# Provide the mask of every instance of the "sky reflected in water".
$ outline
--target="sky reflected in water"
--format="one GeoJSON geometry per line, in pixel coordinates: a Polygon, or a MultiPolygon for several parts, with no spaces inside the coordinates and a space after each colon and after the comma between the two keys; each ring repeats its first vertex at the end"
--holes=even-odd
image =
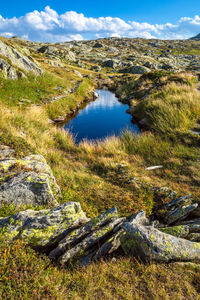
{"type": "Polygon", "coordinates": [[[109,91],[105,90],[96,90],[99,96],[95,101],[91,102],[81,109],[76,116],[67,123],[64,128],[69,130],[76,138],[76,143],[78,143],[84,139],[93,140],[102,139],[108,136],[115,135],[119,135],[122,130],[128,129],[134,132],[139,133],[140,131],[137,125],[131,122],[131,116],[125,112],[129,107],[126,105],[119,102],[117,98],[114,94],[109,91]]]}

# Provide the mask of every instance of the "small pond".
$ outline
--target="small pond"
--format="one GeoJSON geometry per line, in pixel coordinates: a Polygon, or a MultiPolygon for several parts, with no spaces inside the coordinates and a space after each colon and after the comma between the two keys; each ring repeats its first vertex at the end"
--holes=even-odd
{"type": "Polygon", "coordinates": [[[78,143],[84,139],[91,140],[103,139],[108,136],[114,135],[119,136],[120,132],[127,129],[138,134],[140,131],[139,127],[131,122],[132,116],[125,111],[130,107],[127,105],[120,103],[115,95],[115,94],[107,90],[95,90],[99,96],[96,100],[84,105],[78,112],[78,113],[71,118],[64,127],[67,130],[71,133],[76,137],[76,143],[78,143]]]}

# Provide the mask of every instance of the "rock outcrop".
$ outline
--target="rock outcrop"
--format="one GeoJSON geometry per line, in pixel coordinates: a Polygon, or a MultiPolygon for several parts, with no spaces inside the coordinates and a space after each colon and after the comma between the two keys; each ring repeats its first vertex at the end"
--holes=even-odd
{"type": "Polygon", "coordinates": [[[76,60],[74,53],[65,47],[63,46],[58,47],[51,45],[45,45],[38,49],[39,54],[40,53],[44,53],[46,56],[51,58],[58,57],[65,59],[65,60],[74,61],[76,60]]]}
{"type": "Polygon", "coordinates": [[[60,189],[56,183],[55,179],[51,170],[43,156],[39,155],[30,155],[21,159],[17,159],[14,154],[14,151],[9,148],[10,147],[0,146],[0,204],[13,204],[17,206],[24,204],[37,205],[57,205],[56,197],[60,194],[60,189]]]}
{"type": "MultiPolygon", "coordinates": [[[[162,218],[163,223],[161,223],[152,216],[147,218],[144,211],[141,211],[128,218],[118,218],[117,208],[113,208],[101,214],[95,218],[89,221],[81,208],[80,203],[72,202],[61,204],[58,208],[38,211],[29,210],[21,212],[9,217],[0,219],[0,229],[6,236],[9,240],[18,239],[22,239],[30,246],[38,251],[46,253],[50,259],[58,261],[61,265],[65,265],[70,261],[78,262],[79,266],[84,266],[88,264],[93,260],[97,260],[107,256],[116,255],[119,253],[131,256],[147,261],[155,260],[156,261],[169,262],[180,261],[184,262],[191,261],[200,261],[200,245],[199,241],[200,233],[200,218],[196,219],[191,219],[191,212],[187,211],[183,224],[174,226],[169,226],[166,222],[169,218],[162,218]]],[[[161,209],[163,215],[167,215],[169,210],[176,209],[180,204],[182,211],[184,201],[189,201],[190,195],[178,198],[172,201],[161,209]]],[[[181,222],[183,216],[179,215],[173,223],[181,222]]],[[[193,211],[198,210],[197,203],[193,211]]]]}
{"type": "Polygon", "coordinates": [[[4,60],[5,59],[0,58],[0,69],[2,72],[4,76],[5,77],[11,79],[17,79],[18,77],[18,75],[16,69],[12,67],[9,63],[4,60]]]}
{"type": "Polygon", "coordinates": [[[21,77],[23,73],[17,72],[17,69],[25,73],[30,72],[34,73],[36,75],[40,75],[42,72],[41,68],[36,64],[30,56],[28,57],[24,55],[13,47],[13,46],[5,44],[1,39],[0,42],[0,53],[1,57],[0,62],[0,71],[1,69],[6,78],[15,79],[19,78],[18,73],[21,77]]]}
{"type": "Polygon", "coordinates": [[[123,224],[123,228],[127,233],[126,241],[122,240],[123,248],[127,254],[139,257],[144,260],[152,260],[168,262],[171,261],[191,261],[200,260],[200,244],[198,243],[192,242],[185,239],[178,238],[172,235],[164,233],[157,229],[152,226],[144,226],[136,224],[132,224],[128,223],[123,224]]]}
{"type": "Polygon", "coordinates": [[[37,211],[31,210],[22,211],[10,217],[0,219],[0,226],[8,236],[11,239],[21,238],[33,248],[37,250],[44,251],[48,251],[68,234],[79,226],[87,222],[88,220],[79,203],[72,202],[60,205],[58,208],[50,210],[49,209],[37,211]]]}
{"type": "MultiPolygon", "coordinates": [[[[163,188],[159,190],[167,193],[168,198],[173,198],[171,202],[157,209],[156,213],[148,218],[145,216],[145,212],[141,211],[128,218],[118,218],[117,208],[113,208],[90,220],[82,210],[80,203],[76,202],[65,203],[54,209],[47,209],[38,211],[30,210],[23,211],[6,218],[0,218],[0,231],[8,240],[21,239],[31,247],[36,250],[47,254],[51,260],[56,260],[63,265],[72,260],[78,262],[80,266],[85,266],[93,260],[96,260],[119,253],[139,258],[145,261],[152,260],[168,262],[175,261],[200,261],[200,204],[193,201],[191,195],[177,197],[175,192],[170,192],[163,188]]],[[[4,204],[13,204],[17,206],[24,204],[39,205],[43,204],[57,205],[56,198],[60,191],[51,170],[43,156],[34,154],[20,159],[16,158],[15,151],[8,147],[0,145],[0,202],[4,204]]]]}

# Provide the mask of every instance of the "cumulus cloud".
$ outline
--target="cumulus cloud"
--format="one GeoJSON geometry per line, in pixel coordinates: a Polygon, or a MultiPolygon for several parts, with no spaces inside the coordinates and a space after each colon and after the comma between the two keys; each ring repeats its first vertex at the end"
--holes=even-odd
{"type": "Polygon", "coordinates": [[[161,24],[151,24],[144,22],[139,23],[133,20],[125,21],[119,18],[107,17],[101,17],[97,18],[89,17],[85,17],[84,14],[73,11],[68,11],[60,15],[54,10],[47,6],[44,10],[40,12],[36,10],[18,18],[14,17],[9,19],[0,15],[0,35],[10,37],[16,35],[35,41],[58,42],[74,40],[93,39],[100,37],[106,37],[110,36],[115,37],[141,37],[145,38],[176,39],[188,38],[197,34],[200,33],[200,18],[198,15],[193,17],[183,17],[174,24],[169,23],[161,24]]]}

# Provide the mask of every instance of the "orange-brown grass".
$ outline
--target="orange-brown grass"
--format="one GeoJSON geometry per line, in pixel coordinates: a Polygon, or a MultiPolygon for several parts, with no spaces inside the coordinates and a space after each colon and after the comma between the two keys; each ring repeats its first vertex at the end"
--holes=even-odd
{"type": "Polygon", "coordinates": [[[191,299],[199,300],[200,282],[199,269],[183,268],[175,264],[160,264],[150,263],[144,264],[132,258],[117,257],[115,260],[110,260],[93,263],[86,268],[80,269],[72,265],[66,268],[61,268],[58,266],[53,266],[49,260],[45,257],[40,256],[35,252],[24,245],[20,240],[11,245],[1,241],[0,248],[1,252],[0,261],[0,298],[3,299],[90,299],[191,299]]]}

